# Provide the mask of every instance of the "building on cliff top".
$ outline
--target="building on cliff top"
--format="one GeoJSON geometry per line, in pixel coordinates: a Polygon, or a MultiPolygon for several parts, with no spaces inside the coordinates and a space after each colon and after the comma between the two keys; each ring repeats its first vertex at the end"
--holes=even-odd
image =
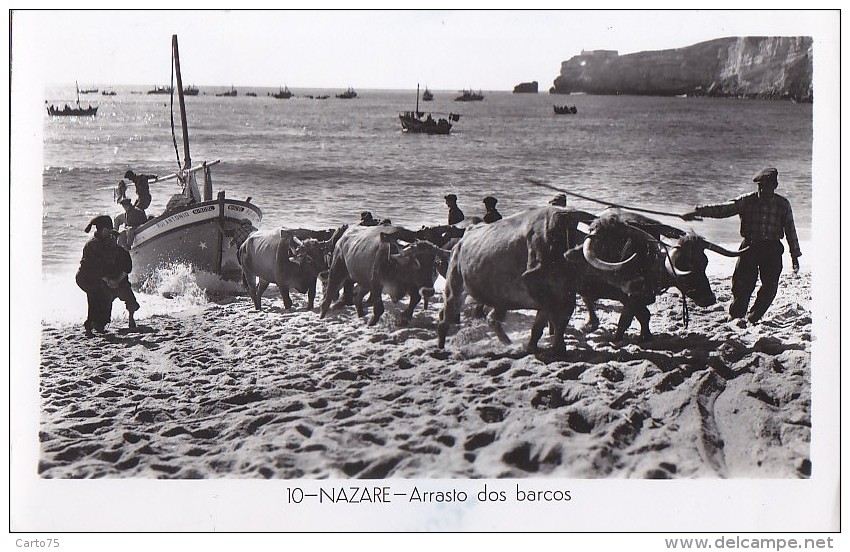
{"type": "Polygon", "coordinates": [[[587,57],[610,58],[615,58],[619,55],[617,50],[581,50],[581,56],[587,57]]]}

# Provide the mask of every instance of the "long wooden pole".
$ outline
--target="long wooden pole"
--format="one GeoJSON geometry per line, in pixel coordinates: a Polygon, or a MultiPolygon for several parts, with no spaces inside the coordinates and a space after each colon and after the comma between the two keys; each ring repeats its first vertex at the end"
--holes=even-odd
{"type": "MultiPolygon", "coordinates": [[[[675,213],[664,211],[653,210],[623,205],[603,200],[593,198],[573,192],[565,190],[530,177],[524,178],[529,183],[563,193],[568,195],[611,207],[621,208],[627,210],[645,213],[669,216],[678,218],[682,217],[675,213]]],[[[693,219],[696,220],[702,220],[701,216],[693,219]]]]}
{"type": "Polygon", "coordinates": [[[183,132],[184,152],[185,161],[184,168],[187,169],[191,167],[191,160],[189,146],[188,128],[185,107],[185,103],[182,84],[182,79],[180,67],[177,35],[172,35],[173,55],[177,80],[177,90],[178,94],[181,118],[181,123],[183,132]]]}

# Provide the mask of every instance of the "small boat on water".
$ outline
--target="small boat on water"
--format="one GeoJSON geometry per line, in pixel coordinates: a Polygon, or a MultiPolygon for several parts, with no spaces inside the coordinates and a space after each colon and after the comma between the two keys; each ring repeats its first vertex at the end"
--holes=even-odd
{"type": "Polygon", "coordinates": [[[484,97],[480,90],[476,93],[470,89],[461,91],[461,95],[455,98],[455,101],[483,101],[484,97]]]}
{"type": "MultiPolygon", "coordinates": [[[[260,208],[251,203],[251,198],[240,200],[228,199],[222,190],[213,198],[211,167],[218,164],[219,160],[192,166],[187,129],[187,120],[180,68],[177,35],[172,35],[172,70],[176,76],[184,152],[184,159],[182,165],[177,152],[178,172],[150,181],[150,184],[176,180],[182,185],[183,192],[173,196],[165,212],[137,227],[129,249],[134,269],[129,280],[138,289],[161,270],[178,264],[190,266],[198,286],[210,293],[229,294],[243,291],[240,266],[236,257],[238,247],[251,231],[258,228],[262,217],[260,208]],[[199,189],[197,175],[202,174],[203,186],[199,189]]],[[[177,144],[177,137],[172,123],[173,140],[177,144]]]]}
{"type": "Polygon", "coordinates": [[[170,95],[172,92],[172,88],[169,86],[163,86],[155,85],[154,89],[147,91],[147,94],[152,95],[170,95]]]}
{"type": "Polygon", "coordinates": [[[76,92],[76,98],[75,107],[67,103],[62,107],[47,104],[47,113],[51,116],[96,116],[98,108],[97,106],[92,106],[82,107],[79,100],[80,90],[77,84],[75,82],[76,92]]]}
{"type": "Polygon", "coordinates": [[[422,95],[422,100],[425,101],[432,101],[434,97],[433,96],[432,92],[429,90],[427,86],[426,87],[422,95]]]}
{"type": "Polygon", "coordinates": [[[556,114],[576,114],[577,110],[576,106],[569,106],[566,105],[562,106],[553,106],[554,112],[556,114]]]}
{"type": "Polygon", "coordinates": [[[197,96],[199,93],[199,89],[193,85],[191,85],[188,87],[183,89],[183,95],[186,96],[197,96]]]}
{"type": "Polygon", "coordinates": [[[98,88],[94,88],[92,89],[86,89],[80,90],[80,94],[85,94],[96,93],[100,92],[98,88]]]}
{"type": "Polygon", "coordinates": [[[219,97],[236,97],[237,95],[237,90],[232,85],[230,90],[222,93],[217,93],[216,96],[219,97]]]}
{"type": "Polygon", "coordinates": [[[105,90],[101,92],[101,95],[106,96],[115,96],[117,92],[109,90],[111,91],[109,91],[105,90]]]}
{"type": "Polygon", "coordinates": [[[343,99],[352,99],[357,97],[357,93],[355,92],[353,88],[349,87],[345,92],[336,95],[336,98],[343,99]]]}
{"type": "Polygon", "coordinates": [[[274,98],[281,99],[288,99],[292,97],[294,95],[289,91],[288,87],[284,87],[283,89],[279,89],[279,91],[280,92],[271,94],[274,98]]]}
{"type": "Polygon", "coordinates": [[[247,92],[245,95],[248,97],[255,97],[258,95],[254,92],[247,92]]]}
{"type": "Polygon", "coordinates": [[[407,111],[399,113],[399,117],[403,132],[418,134],[448,135],[452,127],[451,121],[459,121],[460,115],[452,113],[445,117],[434,119],[432,113],[425,114],[424,112],[419,111],[419,86],[417,86],[417,94],[416,107],[415,111],[407,111]]]}

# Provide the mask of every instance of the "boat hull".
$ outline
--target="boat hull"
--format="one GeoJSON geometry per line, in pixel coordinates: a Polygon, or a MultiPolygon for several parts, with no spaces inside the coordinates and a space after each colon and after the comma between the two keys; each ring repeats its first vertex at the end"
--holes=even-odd
{"type": "Polygon", "coordinates": [[[449,135],[452,125],[447,120],[441,119],[438,121],[428,121],[417,118],[412,115],[399,114],[399,118],[404,132],[418,134],[449,135]]]}
{"type": "Polygon", "coordinates": [[[184,207],[151,220],[137,228],[130,252],[133,265],[130,281],[137,289],[163,269],[176,265],[191,266],[197,285],[206,291],[215,294],[232,294],[244,291],[241,279],[241,269],[236,256],[239,243],[231,243],[234,231],[248,221],[255,228],[259,227],[262,214],[258,207],[248,202],[221,198],[184,207]]]}
{"type": "Polygon", "coordinates": [[[99,107],[77,108],[72,108],[68,109],[64,108],[60,109],[50,105],[47,109],[48,115],[53,116],[95,116],[99,107]]]}

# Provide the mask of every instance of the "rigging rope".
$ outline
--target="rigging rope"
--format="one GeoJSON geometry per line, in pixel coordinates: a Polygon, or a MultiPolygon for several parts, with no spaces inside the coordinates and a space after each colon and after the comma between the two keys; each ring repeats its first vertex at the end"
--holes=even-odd
{"type": "MultiPolygon", "coordinates": [[[[533,178],[527,177],[524,180],[532,184],[543,187],[572,196],[611,207],[615,207],[637,212],[668,216],[680,218],[679,214],[668,212],[632,207],[593,198],[576,193],[567,191],[533,178]]],[[[698,217],[693,220],[700,220],[698,217]]]]}

